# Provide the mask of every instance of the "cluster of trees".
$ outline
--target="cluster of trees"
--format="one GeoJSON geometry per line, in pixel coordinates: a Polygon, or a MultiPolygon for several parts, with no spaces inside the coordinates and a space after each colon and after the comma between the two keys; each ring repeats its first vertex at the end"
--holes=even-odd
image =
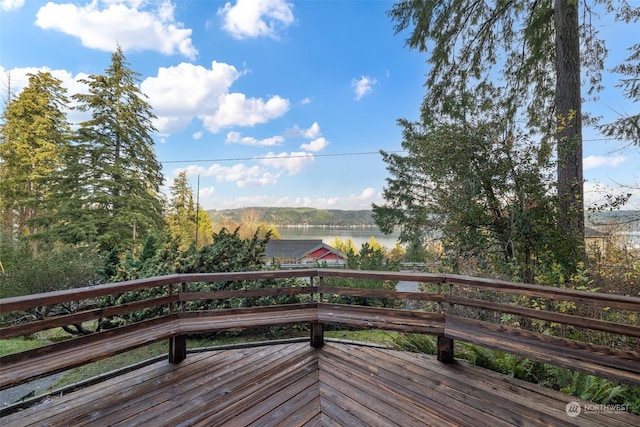
{"type": "MultiPolygon", "coordinates": [[[[421,119],[417,122],[400,119],[406,155],[381,152],[390,174],[384,193],[385,204],[373,206],[375,221],[384,232],[400,227],[402,241],[416,248],[422,247],[426,236],[435,229],[441,233],[448,260],[471,259],[477,265],[519,276],[521,280],[532,281],[539,269],[558,264],[569,275],[586,259],[584,244],[584,207],[582,165],[582,123],[598,124],[582,112],[581,75],[588,84],[586,96],[594,98],[602,87],[602,75],[606,50],[592,19],[596,7],[626,23],[640,20],[640,8],[633,8],[624,1],[602,0],[593,5],[588,2],[563,0],[544,1],[450,2],[401,0],[389,12],[398,32],[408,30],[407,46],[428,53],[427,91],[421,109],[421,119]]],[[[613,70],[624,75],[620,85],[627,98],[638,101],[640,92],[640,44],[634,44],[625,62],[613,70]]],[[[599,126],[605,135],[626,139],[640,146],[639,114],[635,114],[599,126]]],[[[625,202],[613,196],[613,203],[625,202]]]]}
{"type": "MultiPolygon", "coordinates": [[[[138,88],[139,74],[131,69],[119,47],[111,57],[111,63],[103,74],[91,75],[83,81],[88,91],[68,97],[60,81],[46,71],[30,75],[28,85],[15,97],[9,96],[3,112],[0,128],[0,271],[1,297],[92,285],[101,282],[181,271],[201,271],[200,265],[206,257],[200,251],[223,251],[220,247],[231,248],[228,257],[233,257],[246,249],[228,241],[241,240],[237,234],[222,230],[215,234],[209,215],[194,206],[193,191],[184,172],[174,180],[169,201],[160,192],[163,176],[153,148],[153,111],[138,88]],[[73,109],[82,112],[87,119],[74,126],[67,120],[67,113],[73,109]]],[[[252,267],[254,262],[244,258],[243,269],[252,267]]],[[[207,265],[207,271],[216,271],[217,267],[207,265]]],[[[237,268],[230,261],[225,268],[237,268]]]]}
{"type": "Polygon", "coordinates": [[[88,92],[71,95],[75,109],[89,116],[73,130],[65,113],[70,110],[70,101],[60,81],[46,71],[30,75],[28,86],[14,99],[9,98],[4,113],[1,131],[0,157],[2,161],[0,172],[0,210],[3,219],[2,232],[11,238],[30,236],[41,242],[80,245],[97,244],[101,250],[130,249],[164,226],[164,202],[160,193],[163,177],[153,149],[153,111],[138,88],[139,74],[130,69],[120,48],[111,56],[111,64],[103,74],[91,75],[82,81],[88,92]]]}

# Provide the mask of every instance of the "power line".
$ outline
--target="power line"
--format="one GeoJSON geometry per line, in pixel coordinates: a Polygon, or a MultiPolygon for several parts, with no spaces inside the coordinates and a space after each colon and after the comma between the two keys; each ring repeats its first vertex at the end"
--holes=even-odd
{"type": "MultiPolygon", "coordinates": [[[[298,154],[276,155],[261,157],[243,157],[225,158],[203,159],[168,160],[158,162],[164,164],[194,163],[201,162],[216,162],[239,161],[251,161],[277,159],[305,158],[310,157],[340,157],[353,156],[372,155],[379,154],[381,151],[371,151],[367,152],[336,153],[322,154],[316,154],[308,153],[298,154]]],[[[588,139],[583,139],[582,142],[613,141],[618,141],[612,138],[592,138],[588,139]]],[[[390,151],[382,150],[388,153],[406,153],[406,150],[396,150],[390,151]]]]}
{"type": "MultiPolygon", "coordinates": [[[[165,164],[174,163],[183,163],[206,162],[216,162],[235,161],[258,160],[281,159],[297,158],[316,157],[339,157],[354,156],[380,154],[379,150],[370,152],[337,153],[323,154],[314,154],[308,153],[300,154],[276,155],[261,157],[243,157],[229,158],[207,159],[172,160],[164,161],[159,162],[165,164]]],[[[404,150],[398,150],[394,151],[384,151],[388,153],[400,153],[407,152],[404,150]]]]}

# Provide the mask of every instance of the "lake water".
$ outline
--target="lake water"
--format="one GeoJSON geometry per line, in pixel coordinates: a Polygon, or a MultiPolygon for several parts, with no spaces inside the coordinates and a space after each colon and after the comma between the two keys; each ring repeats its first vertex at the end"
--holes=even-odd
{"type": "Polygon", "coordinates": [[[376,227],[352,228],[292,227],[284,227],[280,226],[278,231],[282,239],[320,239],[326,244],[331,243],[334,239],[338,238],[345,242],[348,239],[352,240],[358,249],[365,243],[366,243],[373,237],[384,247],[390,250],[394,248],[398,240],[399,234],[395,233],[388,235],[382,234],[376,227]]]}

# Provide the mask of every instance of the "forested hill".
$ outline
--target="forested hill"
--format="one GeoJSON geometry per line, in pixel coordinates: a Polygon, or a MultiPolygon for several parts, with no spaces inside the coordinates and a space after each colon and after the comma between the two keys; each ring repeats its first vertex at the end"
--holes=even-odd
{"type": "MultiPolygon", "coordinates": [[[[273,224],[277,226],[290,225],[306,225],[352,226],[356,225],[375,226],[371,210],[327,210],[311,208],[276,207],[252,207],[246,208],[206,211],[215,224],[230,221],[240,223],[262,223],[273,224]]],[[[615,211],[613,212],[589,212],[585,215],[586,225],[592,227],[597,227],[613,223],[622,223],[634,230],[638,230],[640,211],[615,211]]]]}
{"type": "Polygon", "coordinates": [[[342,226],[360,225],[375,226],[371,210],[326,210],[311,208],[265,207],[253,207],[248,208],[221,210],[211,210],[207,211],[214,224],[227,221],[232,221],[242,223],[258,223],[262,222],[278,226],[289,225],[319,225],[342,226]]]}

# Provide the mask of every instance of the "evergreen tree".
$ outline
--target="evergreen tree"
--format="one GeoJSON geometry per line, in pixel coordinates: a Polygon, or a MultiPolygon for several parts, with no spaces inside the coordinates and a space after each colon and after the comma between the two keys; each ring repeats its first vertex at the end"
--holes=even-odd
{"type": "MultiPolygon", "coordinates": [[[[486,2],[423,0],[402,0],[395,4],[389,14],[396,22],[396,32],[410,30],[407,46],[429,53],[428,61],[431,65],[426,84],[428,90],[422,105],[422,123],[427,126],[443,119],[465,122],[469,118],[483,114],[484,106],[497,93],[493,83],[499,75],[503,89],[499,94],[507,108],[504,115],[513,125],[525,118],[529,129],[544,136],[543,145],[555,138],[557,146],[557,188],[558,224],[574,247],[574,261],[584,258],[584,226],[582,148],[581,75],[589,85],[585,94],[594,96],[601,87],[601,77],[606,49],[603,41],[597,37],[597,30],[592,21],[592,5],[570,0],[555,0],[531,1],[525,0],[486,2]]],[[[607,12],[617,9],[618,15],[638,19],[625,1],[600,0],[607,12]]]]}
{"type": "MultiPolygon", "coordinates": [[[[637,106],[640,102],[640,42],[629,48],[630,53],[623,64],[616,66],[613,71],[623,76],[617,86],[623,89],[623,94],[637,106]]],[[[629,141],[633,144],[640,147],[640,113],[630,114],[625,114],[613,122],[600,126],[600,129],[606,136],[629,141]]],[[[640,8],[636,13],[640,16],[640,8]]]]}
{"type": "Polygon", "coordinates": [[[168,225],[171,237],[178,245],[181,250],[184,250],[196,241],[196,235],[198,248],[199,247],[212,243],[213,226],[210,218],[203,209],[199,208],[197,214],[193,196],[193,192],[191,187],[188,182],[186,171],[182,171],[177,176],[171,188],[171,198],[167,220],[168,225]]]}
{"type": "Polygon", "coordinates": [[[38,232],[36,221],[45,214],[41,211],[45,199],[49,197],[54,172],[60,169],[62,156],[69,143],[70,131],[65,112],[68,102],[65,89],[61,85],[61,81],[55,78],[47,71],[29,75],[29,85],[14,99],[8,101],[4,113],[4,120],[0,132],[0,209],[3,231],[12,235],[30,235],[38,232]]]}
{"type": "Polygon", "coordinates": [[[56,225],[57,235],[68,241],[94,239],[104,251],[116,248],[127,249],[143,243],[147,235],[163,228],[163,205],[159,190],[163,179],[160,166],[154,153],[152,134],[155,130],[152,123],[153,115],[151,107],[146,101],[137,84],[141,75],[130,68],[120,47],[111,57],[111,64],[102,75],[92,75],[80,81],[88,86],[88,93],[72,96],[79,103],[78,110],[91,113],[91,119],[80,123],[74,147],[69,152],[69,159],[73,162],[66,171],[66,178],[77,181],[74,188],[72,181],[60,186],[59,194],[69,193],[69,203],[61,199],[56,225]],[[74,230],[67,228],[73,222],[74,230]]]}
{"type": "Polygon", "coordinates": [[[550,163],[540,146],[524,138],[511,135],[500,126],[493,124],[441,125],[427,130],[405,121],[403,148],[409,153],[405,156],[393,153],[382,153],[391,176],[383,193],[386,205],[373,207],[374,219],[383,232],[390,232],[400,226],[400,240],[414,248],[423,247],[429,232],[437,231],[451,260],[469,259],[494,269],[517,265],[522,279],[528,281],[533,279],[533,267],[538,259],[549,256],[564,263],[569,250],[558,236],[553,205],[550,193],[550,163]]]}

